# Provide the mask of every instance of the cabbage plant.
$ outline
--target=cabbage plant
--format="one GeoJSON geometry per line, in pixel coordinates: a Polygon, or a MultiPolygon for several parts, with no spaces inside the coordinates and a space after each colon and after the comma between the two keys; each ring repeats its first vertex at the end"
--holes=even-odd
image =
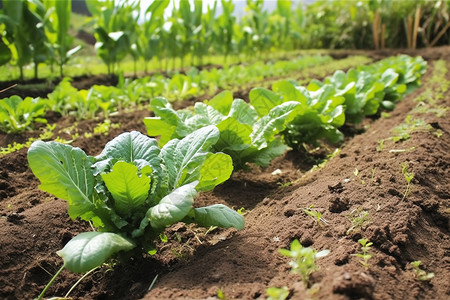
{"type": "Polygon", "coordinates": [[[89,156],[81,149],[56,142],[34,142],[28,152],[28,162],[33,172],[41,182],[40,189],[67,201],[69,205],[68,213],[72,219],[78,218],[91,222],[97,231],[81,233],[68,242],[63,249],[57,252],[64,260],[64,267],[74,272],[83,273],[101,265],[110,257],[120,251],[129,251],[133,249],[142,249],[146,251],[155,251],[154,241],[165,228],[177,222],[194,223],[204,227],[215,226],[242,229],[244,225],[244,218],[235,211],[221,204],[215,204],[204,207],[194,207],[194,199],[198,191],[208,191],[228,179],[232,171],[232,161],[228,155],[221,153],[211,153],[207,150],[219,139],[219,130],[214,126],[208,126],[191,133],[181,140],[173,139],[160,149],[156,140],[135,131],[121,134],[107,144],[101,154],[95,157],[89,156]]]}
{"type": "Polygon", "coordinates": [[[290,120],[292,111],[300,104],[296,102],[288,102],[275,105],[260,115],[258,109],[241,99],[233,99],[232,92],[224,91],[206,103],[196,103],[192,111],[188,109],[175,111],[167,99],[159,97],[151,100],[151,107],[156,116],[143,119],[150,136],[161,136],[159,141],[162,145],[174,138],[181,138],[200,128],[210,125],[216,125],[220,132],[220,136],[210,149],[214,152],[224,152],[231,156],[235,169],[247,169],[247,163],[252,163],[261,166],[268,166],[272,159],[283,154],[287,148],[282,142],[278,133],[286,128],[286,122],[290,120]]]}

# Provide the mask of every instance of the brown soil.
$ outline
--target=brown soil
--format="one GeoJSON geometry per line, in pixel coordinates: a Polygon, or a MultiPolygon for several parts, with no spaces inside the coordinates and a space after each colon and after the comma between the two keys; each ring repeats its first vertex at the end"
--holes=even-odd
{"type": "MultiPolygon", "coordinates": [[[[293,299],[450,299],[450,234],[449,173],[450,119],[433,115],[412,113],[417,104],[413,99],[426,89],[433,65],[430,60],[429,69],[421,87],[398,104],[391,117],[367,121],[366,131],[350,139],[342,146],[339,154],[316,171],[310,171],[318,157],[308,156],[292,151],[277,159],[266,169],[254,168],[249,172],[236,172],[229,181],[210,192],[201,194],[196,201],[201,204],[223,203],[236,209],[246,207],[246,227],[241,231],[217,229],[211,231],[178,223],[165,231],[170,241],[159,245],[160,251],[156,256],[142,255],[120,263],[114,262],[101,268],[82,281],[70,295],[77,299],[216,299],[219,289],[229,299],[265,299],[265,288],[287,286],[293,299]],[[288,248],[291,241],[298,238],[303,246],[331,250],[329,255],[316,261],[321,268],[310,277],[311,288],[306,290],[298,275],[290,274],[289,259],[278,253],[278,248],[288,248]],[[387,142],[384,150],[376,151],[379,140],[389,137],[391,129],[402,123],[409,114],[425,120],[434,129],[413,133],[409,140],[394,144],[387,142]],[[373,242],[369,268],[364,268],[355,254],[361,252],[358,240],[361,236],[373,242]],[[423,269],[436,274],[430,281],[417,280],[409,263],[421,259],[423,269]],[[351,225],[350,216],[362,211],[368,211],[369,222],[347,233],[351,225]],[[312,205],[322,213],[328,224],[319,225],[301,210],[312,205]],[[408,162],[408,170],[414,172],[411,193],[405,198],[406,181],[401,171],[401,162],[408,162]],[[281,170],[281,175],[271,175],[276,168],[281,170]],[[155,277],[156,282],[151,291],[147,291],[155,277]],[[435,129],[439,129],[443,136],[437,137],[435,129]],[[409,151],[391,153],[392,149],[409,151]],[[359,172],[358,176],[353,175],[356,168],[359,172]]],[[[37,296],[63,262],[55,253],[77,234],[91,229],[89,224],[68,218],[66,203],[38,190],[39,183],[26,165],[26,149],[0,158],[0,248],[3,253],[0,262],[0,299],[30,299],[37,296]]],[[[146,133],[141,119],[149,112],[140,111],[118,115],[111,121],[122,125],[120,129],[112,129],[108,135],[94,135],[90,140],[81,136],[73,143],[91,155],[97,155],[107,142],[123,131],[136,130],[146,133]]],[[[45,295],[63,296],[81,276],[64,270],[45,295]]],[[[82,121],[75,130],[92,132],[95,121],[82,121]]],[[[73,120],[59,119],[57,129],[70,126],[73,120]]],[[[450,90],[439,103],[448,107],[450,100],[450,90]]],[[[7,137],[8,142],[24,140],[24,136],[7,137]]],[[[55,134],[66,138],[62,131],[55,134]]]]}

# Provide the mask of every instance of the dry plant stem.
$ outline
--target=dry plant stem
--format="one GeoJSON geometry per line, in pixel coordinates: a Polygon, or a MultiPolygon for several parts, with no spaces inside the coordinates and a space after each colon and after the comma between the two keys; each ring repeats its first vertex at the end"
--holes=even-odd
{"type": "Polygon", "coordinates": [[[0,93],[4,92],[8,90],[17,86],[17,84],[15,84],[13,85],[8,87],[2,90],[0,90],[0,93]]]}
{"type": "Polygon", "coordinates": [[[433,47],[439,40],[447,31],[450,27],[450,22],[448,22],[444,28],[439,32],[433,40],[430,45],[430,47],[433,47]]]}
{"type": "Polygon", "coordinates": [[[420,16],[421,10],[420,5],[416,10],[415,18],[414,23],[413,36],[412,45],[412,49],[416,49],[417,39],[419,24],[420,20],[420,16]]]}
{"type": "Polygon", "coordinates": [[[374,40],[375,48],[377,51],[379,48],[379,11],[377,10],[376,9],[373,24],[373,36],[374,40]]]}
{"type": "Polygon", "coordinates": [[[412,45],[412,34],[413,20],[411,16],[409,16],[407,20],[407,38],[408,48],[411,49],[412,45]]]}
{"type": "Polygon", "coordinates": [[[86,277],[97,269],[99,268],[97,267],[96,267],[91,270],[87,272],[74,284],[66,294],[64,297],[64,298],[68,298],[69,295],[78,284],[86,277]]]}

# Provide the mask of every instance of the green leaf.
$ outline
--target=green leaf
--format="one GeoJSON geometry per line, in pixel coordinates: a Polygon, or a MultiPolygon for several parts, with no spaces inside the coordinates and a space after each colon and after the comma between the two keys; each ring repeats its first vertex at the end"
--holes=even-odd
{"type": "Polygon", "coordinates": [[[151,108],[154,112],[157,117],[155,118],[148,118],[144,119],[144,123],[147,129],[147,134],[151,136],[161,136],[161,139],[159,143],[162,146],[166,144],[169,140],[176,138],[181,138],[185,136],[190,133],[189,129],[184,123],[180,117],[180,114],[172,108],[172,105],[168,101],[168,100],[162,97],[158,97],[151,100],[151,108]]]}
{"type": "Polygon", "coordinates": [[[149,209],[147,216],[150,221],[152,227],[156,229],[163,229],[168,226],[182,220],[191,210],[193,205],[194,199],[197,193],[195,188],[199,181],[194,181],[194,182],[184,185],[176,189],[162,199],[159,204],[156,205],[149,209]]]}
{"type": "Polygon", "coordinates": [[[147,117],[143,119],[143,121],[147,130],[147,134],[150,136],[160,136],[159,145],[162,146],[172,139],[176,138],[180,138],[177,133],[177,126],[169,124],[169,123],[159,117],[147,117]]]}
{"type": "Polygon", "coordinates": [[[229,113],[228,116],[233,118],[237,120],[239,122],[243,124],[253,125],[256,121],[258,118],[258,114],[254,108],[243,100],[241,99],[235,99],[233,102],[229,113]]]}
{"type": "Polygon", "coordinates": [[[90,158],[81,149],[55,142],[49,142],[35,141],[28,150],[28,160],[30,167],[35,175],[41,182],[40,189],[50,193],[57,197],[67,201],[69,205],[69,215],[73,218],[80,217],[86,220],[91,216],[91,210],[94,208],[93,199],[94,177],[92,173],[90,158]]]}
{"type": "Polygon", "coordinates": [[[283,97],[283,101],[286,102],[291,101],[295,101],[299,102],[304,105],[305,105],[307,104],[307,100],[305,96],[299,91],[293,83],[285,80],[282,80],[275,83],[274,83],[272,87],[273,91],[277,93],[283,97]]]}
{"type": "Polygon", "coordinates": [[[230,156],[223,153],[214,153],[216,154],[209,153],[200,171],[200,176],[199,183],[196,188],[199,191],[205,191],[212,190],[216,186],[221,183],[229,179],[233,170],[233,164],[232,160],[230,156]]]}
{"type": "Polygon", "coordinates": [[[252,132],[252,127],[247,124],[243,124],[239,123],[236,119],[229,117],[217,125],[220,132],[220,138],[214,146],[215,149],[219,151],[224,151],[228,154],[228,150],[237,151],[241,151],[251,146],[251,140],[250,135],[252,132]]]}
{"type": "Polygon", "coordinates": [[[206,104],[197,102],[194,107],[195,115],[189,122],[191,128],[200,128],[204,126],[213,125],[220,123],[226,117],[214,108],[206,104]]]}
{"type": "Polygon", "coordinates": [[[167,6],[169,5],[170,1],[171,0],[161,0],[157,1],[154,1],[148,8],[146,12],[147,13],[151,13],[151,17],[154,18],[163,15],[164,12],[167,6]]]}
{"type": "Polygon", "coordinates": [[[135,210],[136,210],[145,203],[150,187],[150,178],[144,175],[140,177],[138,175],[138,168],[132,164],[120,161],[115,163],[112,169],[112,172],[106,174],[102,174],[102,177],[109,191],[114,199],[115,207],[121,215],[129,215],[135,210]]]}
{"type": "Polygon", "coordinates": [[[85,232],[78,235],[69,241],[62,250],[57,252],[58,255],[63,258],[65,267],[71,271],[77,273],[83,273],[101,265],[114,254],[120,251],[128,251],[134,248],[135,244],[119,235],[114,233],[104,232],[85,232]]]}
{"type": "Polygon", "coordinates": [[[284,152],[289,148],[285,145],[284,145],[280,138],[277,138],[272,141],[264,148],[258,150],[254,147],[253,153],[249,154],[248,161],[256,164],[263,167],[267,167],[273,159],[284,154],[284,152]]]}
{"type": "Polygon", "coordinates": [[[95,157],[97,161],[94,165],[96,175],[100,173],[104,172],[112,167],[111,165],[113,161],[119,160],[131,163],[141,160],[145,161],[150,165],[152,169],[158,172],[161,172],[160,161],[159,155],[160,151],[156,139],[148,137],[136,131],[126,132],[121,134],[106,144],[104,149],[99,156],[95,157]]]}
{"type": "Polygon", "coordinates": [[[22,22],[23,17],[24,5],[26,2],[22,0],[16,1],[18,0],[4,0],[3,3],[4,11],[8,17],[12,19],[16,24],[16,26],[20,26],[22,22]]]}
{"type": "Polygon", "coordinates": [[[232,92],[228,91],[223,91],[215,96],[215,97],[207,102],[207,104],[214,108],[222,114],[224,115],[228,115],[229,111],[230,111],[233,100],[233,97],[232,92]]]}
{"type": "Polygon", "coordinates": [[[391,111],[395,108],[395,104],[393,102],[389,101],[382,101],[381,105],[387,110],[391,111]]]}
{"type": "Polygon", "coordinates": [[[264,88],[255,88],[250,91],[249,96],[250,102],[256,110],[259,116],[262,117],[268,114],[271,109],[276,106],[284,102],[281,96],[271,91],[264,88]]]}
{"type": "Polygon", "coordinates": [[[213,144],[215,144],[219,138],[219,131],[215,126],[211,125],[195,131],[181,140],[175,139],[168,142],[161,150],[161,156],[167,168],[168,176],[168,187],[170,191],[182,185],[199,179],[201,166],[206,158],[207,152],[213,144]]]}
{"type": "Polygon", "coordinates": [[[253,130],[251,137],[253,145],[258,148],[262,147],[266,147],[275,137],[275,135],[282,131],[286,128],[286,123],[292,120],[293,116],[295,113],[295,109],[301,105],[300,103],[293,101],[289,101],[275,107],[265,116],[260,119],[254,123],[253,130]]]}
{"type": "Polygon", "coordinates": [[[213,205],[199,208],[194,208],[193,210],[185,220],[188,223],[194,222],[201,226],[205,227],[216,226],[227,228],[233,227],[239,230],[243,229],[245,224],[244,217],[235,211],[221,204],[217,204],[213,205]]]}
{"type": "Polygon", "coordinates": [[[0,37],[0,66],[5,64],[9,62],[11,60],[12,56],[11,52],[8,46],[4,43],[2,39],[0,37]]]}
{"type": "Polygon", "coordinates": [[[385,87],[389,87],[394,86],[397,81],[399,77],[399,75],[394,69],[390,68],[389,68],[381,75],[381,81],[384,83],[385,87]]]}

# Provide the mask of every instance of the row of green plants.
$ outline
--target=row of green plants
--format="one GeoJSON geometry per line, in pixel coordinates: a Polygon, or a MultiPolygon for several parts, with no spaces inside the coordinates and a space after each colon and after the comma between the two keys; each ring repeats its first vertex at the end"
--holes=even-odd
{"type": "MultiPolygon", "coordinates": [[[[236,3],[230,0],[216,1],[207,7],[201,0],[191,2],[187,0],[181,1],[168,12],[170,0],[153,1],[141,11],[142,1],[91,0],[85,2],[92,16],[90,20],[96,40],[95,51],[107,66],[109,74],[117,73],[119,63],[127,56],[132,56],[135,67],[139,61],[146,65],[154,58],[167,64],[163,68],[168,69],[169,60],[181,60],[181,66],[195,64],[202,65],[204,57],[214,54],[225,56],[225,65],[229,56],[236,57],[240,60],[273,52],[317,48],[370,48],[432,46],[448,43],[450,36],[450,26],[447,21],[450,9],[449,0],[435,2],[423,0],[405,1],[379,1],[364,0],[357,3],[346,1],[318,1],[306,6],[300,1],[295,8],[292,1],[277,0],[275,8],[270,12],[264,8],[264,0],[247,0],[244,14],[241,18],[237,17],[236,3]]],[[[39,63],[57,64],[63,77],[63,67],[74,54],[80,50],[80,46],[73,46],[73,37],[69,35],[71,0],[62,1],[50,0],[5,0],[0,16],[0,65],[10,63],[19,67],[21,80],[23,77],[23,68],[33,62],[36,78],[39,63]]]]}
{"type": "Polygon", "coordinates": [[[68,33],[70,25],[71,7],[71,1],[45,0],[6,0],[2,2],[3,6],[0,12],[0,65],[11,63],[17,66],[20,72],[20,79],[24,80],[24,67],[33,62],[35,78],[38,78],[38,65],[45,62],[51,65],[53,70],[53,64],[58,65],[61,76],[63,75],[63,67],[75,53],[81,50],[81,46],[73,46],[74,38],[68,33]]]}
{"type": "Polygon", "coordinates": [[[414,99],[417,105],[410,115],[409,113],[403,122],[391,130],[389,136],[378,141],[377,151],[383,151],[392,148],[388,151],[391,153],[399,153],[413,151],[416,147],[406,148],[400,148],[396,147],[397,143],[408,140],[413,133],[422,132],[430,132],[439,138],[444,134],[441,128],[433,128],[433,126],[427,123],[425,119],[421,118],[421,115],[426,114],[433,114],[438,118],[445,117],[449,109],[448,107],[439,103],[443,99],[445,99],[445,94],[450,87],[450,80],[446,79],[446,75],[448,71],[446,66],[446,62],[442,60],[433,62],[433,72],[430,79],[427,81],[427,85],[424,92],[414,99]]]}
{"type": "MultiPolygon", "coordinates": [[[[185,74],[176,74],[169,78],[158,74],[133,80],[121,78],[117,87],[96,85],[87,90],[78,90],[72,86],[69,78],[63,79],[52,93],[48,94],[47,98],[34,98],[28,97],[23,99],[17,95],[0,100],[0,130],[7,133],[18,133],[32,128],[35,122],[46,123],[45,115],[48,110],[57,112],[64,116],[71,115],[79,119],[91,119],[101,113],[107,118],[110,114],[127,107],[142,104],[157,96],[165,96],[171,101],[181,100],[200,95],[217,93],[218,90],[241,86],[244,82],[248,84],[272,77],[289,75],[303,70],[314,69],[320,65],[332,67],[336,62],[331,57],[318,55],[301,57],[292,61],[280,61],[265,64],[257,63],[247,66],[239,65],[224,69],[198,70],[194,68],[185,74]]],[[[352,66],[362,63],[366,63],[371,60],[365,57],[355,56],[343,60],[344,64],[352,66]]]]}
{"type": "Polygon", "coordinates": [[[209,101],[202,103],[197,102],[193,109],[174,110],[168,99],[159,97],[152,100],[150,106],[156,116],[143,119],[149,136],[160,136],[159,144],[163,145],[175,138],[181,138],[204,126],[215,125],[221,133],[220,140],[212,147],[213,151],[225,152],[232,157],[235,168],[244,170],[249,162],[263,167],[269,165],[272,159],[284,153],[288,147],[300,150],[306,150],[311,146],[317,147],[323,139],[333,144],[342,141],[344,137],[339,128],[345,124],[358,124],[364,117],[376,115],[384,109],[391,110],[407,91],[420,83],[420,78],[426,70],[426,62],[420,57],[414,58],[402,55],[345,72],[339,70],[321,82],[313,79],[306,88],[293,81],[284,80],[274,83],[271,90],[256,87],[249,92],[249,104],[241,99],[233,99],[231,92],[224,91],[209,101]]]}
{"type": "MultiPolygon", "coordinates": [[[[412,111],[414,115],[427,114],[434,114],[439,118],[444,117],[448,111],[447,107],[440,106],[438,102],[443,99],[450,86],[450,81],[445,79],[447,71],[446,62],[442,60],[433,62],[433,72],[431,78],[427,80],[427,86],[424,92],[414,99],[417,104],[416,108],[412,111]]],[[[290,249],[278,249],[282,255],[292,258],[290,262],[291,272],[299,275],[309,295],[317,293],[317,289],[311,284],[310,275],[319,269],[316,260],[329,254],[329,250],[318,251],[309,247],[303,247],[296,238],[290,245],[290,249]]],[[[408,115],[405,122],[391,130],[392,136],[379,141],[378,152],[383,150],[381,146],[387,141],[398,143],[409,139],[412,133],[420,131],[430,131],[438,138],[443,134],[439,128],[435,130],[422,119],[418,119],[412,115],[408,115]]],[[[346,235],[361,236],[371,221],[368,211],[359,208],[351,211],[347,216],[352,226],[346,231],[346,235]]],[[[372,249],[373,243],[366,238],[360,238],[358,241],[361,251],[350,255],[360,258],[359,262],[367,271],[372,267],[371,260],[375,255],[374,249],[372,249]]],[[[414,190],[413,181],[415,174],[411,171],[407,162],[403,162],[399,165],[406,184],[400,198],[403,202],[414,190]]],[[[428,281],[434,278],[435,274],[422,269],[422,260],[410,261],[407,268],[413,271],[415,279],[422,281],[428,281]]],[[[266,290],[267,299],[276,300],[283,300],[292,295],[288,287],[271,287],[266,290]]],[[[329,224],[320,211],[311,206],[303,209],[304,213],[312,218],[315,224],[321,229],[329,224]]],[[[354,176],[359,179],[362,185],[370,185],[377,181],[375,174],[376,168],[370,169],[370,174],[362,175],[356,167],[353,172],[354,176]]],[[[407,149],[391,149],[389,153],[397,153],[413,151],[415,147],[407,149]]]]}
{"type": "MultiPolygon", "coordinates": [[[[193,202],[197,192],[209,191],[229,178],[234,170],[245,169],[249,162],[264,166],[287,149],[288,141],[298,144],[324,138],[338,141],[342,134],[337,133],[337,127],[345,123],[346,96],[364,101],[360,113],[365,114],[365,107],[377,95],[377,110],[382,108],[381,101],[395,101],[388,92],[405,93],[409,84],[417,84],[426,67],[423,59],[400,56],[393,61],[388,60],[367,67],[375,78],[371,86],[361,90],[347,88],[344,93],[330,83],[321,85],[314,80],[307,88],[288,81],[281,81],[273,87],[273,91],[257,87],[250,92],[250,104],[240,99],[233,99],[231,92],[224,91],[206,103],[196,103],[194,110],[173,110],[168,100],[161,98],[152,99],[151,106],[157,117],[145,119],[149,136],[160,135],[159,141],[137,132],[125,132],[107,143],[103,151],[96,157],[89,156],[81,149],[53,141],[48,142],[36,141],[30,147],[27,155],[30,168],[41,182],[40,189],[68,202],[70,217],[90,221],[95,231],[81,233],[68,242],[58,253],[64,260],[64,264],[41,293],[40,300],[57,275],[65,268],[78,273],[91,272],[117,254],[122,260],[142,252],[152,253],[156,251],[155,244],[166,227],[178,222],[193,223],[206,227],[213,226],[241,229],[245,226],[243,215],[223,205],[215,204],[204,207],[196,207],[193,202]],[[406,73],[397,73],[386,65],[404,65],[396,69],[406,73]],[[299,132],[317,134],[304,140],[299,132]],[[385,83],[383,90],[378,91],[375,84],[381,82],[385,83]],[[357,97],[362,92],[373,96],[361,98],[357,97]],[[391,80],[381,80],[387,76],[391,80]]],[[[368,78],[363,67],[357,71],[363,74],[344,86],[366,86],[357,83],[366,82],[368,78]]],[[[284,252],[289,256],[293,253],[284,252]]]]}
{"type": "MultiPolygon", "coordinates": [[[[88,19],[94,29],[94,35],[96,39],[95,50],[97,54],[107,66],[108,74],[117,74],[118,65],[126,56],[131,56],[134,61],[135,69],[138,61],[143,61],[147,72],[147,64],[154,58],[161,62],[165,61],[167,71],[169,60],[181,59],[181,67],[194,64],[185,62],[186,58],[196,59],[198,65],[202,65],[204,56],[214,54],[223,54],[226,65],[228,56],[241,57],[243,53],[248,58],[272,50],[291,50],[291,34],[289,30],[292,2],[277,0],[277,8],[271,13],[263,9],[263,0],[247,1],[248,13],[240,20],[234,14],[235,4],[230,0],[221,0],[220,5],[223,13],[218,16],[218,0],[204,10],[204,3],[200,0],[192,2],[184,0],[172,6],[170,16],[167,9],[171,0],[163,0],[151,2],[143,9],[144,3],[140,1],[91,0],[85,2],[92,17],[88,19]]],[[[74,54],[80,50],[80,46],[72,47],[74,38],[68,34],[70,25],[71,7],[71,0],[62,1],[48,0],[5,0],[3,8],[0,12],[0,28],[2,35],[0,42],[0,65],[10,63],[20,68],[20,79],[24,79],[23,70],[26,65],[33,63],[35,67],[35,78],[38,78],[38,63],[59,64],[60,76],[63,77],[63,67],[74,54]]]]}

